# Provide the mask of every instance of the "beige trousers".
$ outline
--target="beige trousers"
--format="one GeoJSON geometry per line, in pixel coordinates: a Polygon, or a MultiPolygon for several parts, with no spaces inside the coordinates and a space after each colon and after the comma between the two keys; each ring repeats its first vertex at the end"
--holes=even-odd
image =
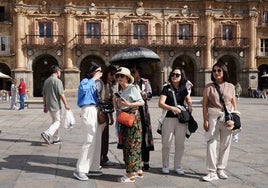
{"type": "Polygon", "coordinates": [[[228,161],[231,143],[232,137],[232,131],[227,129],[223,120],[222,115],[218,116],[214,113],[210,113],[210,109],[209,112],[209,131],[204,134],[206,134],[207,146],[207,170],[210,172],[215,172],[218,170],[222,169],[222,170],[226,168],[228,161]],[[218,146],[219,151],[217,151],[218,141],[219,143],[219,148],[218,146]]]}
{"type": "Polygon", "coordinates": [[[172,142],[174,136],[175,146],[174,165],[174,169],[181,168],[181,163],[184,152],[184,145],[186,132],[187,128],[187,124],[183,124],[179,123],[178,118],[170,118],[166,117],[163,123],[162,128],[162,163],[164,168],[168,168],[169,166],[169,161],[170,153],[172,142]]]}

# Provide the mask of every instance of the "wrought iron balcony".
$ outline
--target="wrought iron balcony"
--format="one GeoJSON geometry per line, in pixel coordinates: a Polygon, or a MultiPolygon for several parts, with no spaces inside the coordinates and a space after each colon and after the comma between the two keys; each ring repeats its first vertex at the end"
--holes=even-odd
{"type": "Polygon", "coordinates": [[[27,47],[56,47],[54,48],[62,47],[64,44],[64,39],[63,35],[52,35],[48,36],[32,35],[26,35],[26,36],[23,41],[23,45],[27,47]]]}
{"type": "Polygon", "coordinates": [[[188,36],[168,35],[162,36],[164,35],[108,35],[93,35],[77,34],[74,38],[74,43],[78,46],[83,45],[87,46],[98,45],[110,45],[115,46],[126,45],[159,46],[166,46],[187,47],[200,47],[206,45],[205,42],[205,37],[203,36],[188,36]]]}
{"type": "Polygon", "coordinates": [[[215,48],[240,48],[245,49],[243,48],[248,48],[249,46],[248,38],[243,38],[241,37],[229,39],[225,39],[221,37],[216,37],[214,38],[213,38],[211,42],[212,42],[212,46],[215,48]]]}

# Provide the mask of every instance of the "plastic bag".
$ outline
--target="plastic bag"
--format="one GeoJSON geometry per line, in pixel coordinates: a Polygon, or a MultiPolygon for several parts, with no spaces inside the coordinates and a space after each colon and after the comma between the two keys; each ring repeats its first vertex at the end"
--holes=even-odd
{"type": "Polygon", "coordinates": [[[64,127],[67,128],[73,128],[73,127],[75,123],[75,119],[72,111],[70,110],[66,110],[64,122],[64,127]]]}

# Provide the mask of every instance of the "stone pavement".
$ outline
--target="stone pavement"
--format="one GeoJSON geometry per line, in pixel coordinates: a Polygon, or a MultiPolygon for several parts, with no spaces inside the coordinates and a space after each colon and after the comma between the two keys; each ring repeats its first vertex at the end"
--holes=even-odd
{"type": "MultiPolygon", "coordinates": [[[[131,183],[125,184],[116,182],[125,172],[122,157],[122,151],[116,148],[116,139],[114,127],[111,127],[110,136],[109,156],[111,160],[116,162],[115,166],[107,168],[103,168],[103,176],[90,178],[90,180],[85,182],[76,180],[72,175],[81,146],[82,140],[81,136],[82,126],[79,116],[80,109],[76,105],[76,99],[72,98],[69,99],[71,106],[76,118],[76,123],[73,129],[60,128],[60,134],[63,141],[62,145],[44,145],[40,135],[41,132],[46,129],[51,121],[49,115],[42,113],[42,105],[31,105],[31,108],[20,111],[9,110],[10,103],[6,102],[0,102],[0,129],[2,132],[0,135],[0,188],[69,188],[73,187],[78,188],[91,187],[89,188],[122,187],[141,187],[145,188],[154,187],[162,188],[189,187],[222,187],[235,188],[239,187],[248,188],[256,187],[260,188],[264,188],[268,187],[268,141],[267,137],[268,131],[267,120],[268,100],[252,98],[241,98],[238,102],[239,109],[242,114],[242,119],[243,129],[239,136],[239,143],[232,143],[229,163],[226,170],[229,176],[228,180],[219,180],[211,182],[204,182],[200,180],[202,176],[206,174],[205,164],[206,146],[203,135],[202,122],[202,107],[195,107],[193,114],[199,124],[199,129],[185,142],[185,153],[182,164],[186,172],[184,176],[178,176],[172,171],[167,175],[161,174],[161,142],[160,135],[156,134],[157,124],[157,119],[161,112],[157,105],[158,99],[156,96],[149,102],[155,142],[155,151],[151,152],[151,170],[145,173],[143,179],[137,179],[135,183],[131,183]]],[[[172,165],[174,151],[173,149],[170,161],[172,169],[172,165]]],[[[201,98],[194,97],[196,100],[201,98]]]]}

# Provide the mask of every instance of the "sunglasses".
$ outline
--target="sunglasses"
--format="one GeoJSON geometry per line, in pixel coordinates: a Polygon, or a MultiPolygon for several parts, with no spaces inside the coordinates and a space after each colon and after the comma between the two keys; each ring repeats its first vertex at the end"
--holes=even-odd
{"type": "Polygon", "coordinates": [[[98,69],[99,70],[95,70],[95,72],[102,72],[102,70],[98,69]]]}
{"type": "Polygon", "coordinates": [[[171,77],[175,77],[174,76],[178,78],[179,77],[182,75],[178,73],[171,73],[171,77]]]}
{"type": "Polygon", "coordinates": [[[216,69],[212,70],[213,73],[217,73],[215,72],[221,73],[222,71],[222,69],[216,69]]]}
{"type": "Polygon", "coordinates": [[[116,73],[115,78],[120,78],[118,77],[123,78],[126,76],[123,74],[117,74],[116,73]]]}

